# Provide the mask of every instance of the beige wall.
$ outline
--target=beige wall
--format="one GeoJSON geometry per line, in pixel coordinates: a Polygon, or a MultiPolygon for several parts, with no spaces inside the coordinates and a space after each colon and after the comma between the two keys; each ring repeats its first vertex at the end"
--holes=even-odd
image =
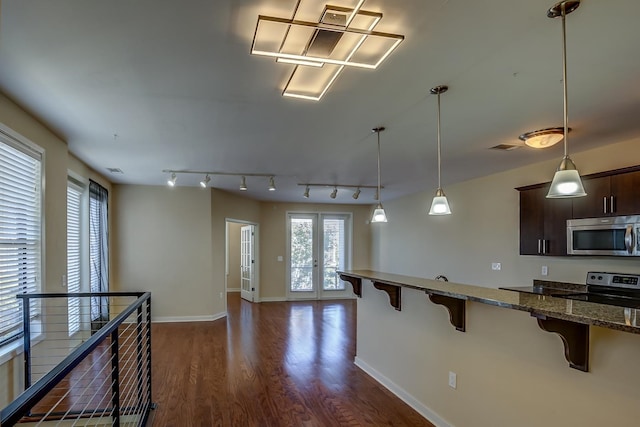
{"type": "MultiPolygon", "coordinates": [[[[457,332],[450,326],[445,308],[431,304],[423,293],[404,289],[401,313],[390,308],[384,294],[376,291],[367,282],[364,299],[359,300],[357,361],[426,413],[431,411],[432,419],[456,426],[574,426],[635,425],[640,417],[640,370],[631,367],[640,359],[640,336],[591,327],[591,371],[585,374],[569,368],[563,356],[563,347],[559,336],[542,331],[526,313],[474,303],[467,303],[467,333],[457,332]],[[446,385],[449,370],[458,373],[458,387],[455,391],[446,385]]],[[[433,190],[385,203],[390,222],[373,227],[373,266],[376,270],[423,277],[445,274],[454,282],[493,287],[509,285],[531,285],[533,278],[544,279],[540,272],[543,265],[550,267],[547,279],[583,283],[588,270],[640,273],[638,259],[519,256],[519,199],[514,187],[550,180],[558,163],[554,160],[445,187],[454,214],[443,217],[431,217],[425,214],[433,190]],[[491,271],[491,262],[502,262],[502,271],[491,271]]],[[[571,156],[583,174],[640,164],[640,138],[571,156]]]]}
{"type": "Polygon", "coordinates": [[[353,254],[352,267],[368,269],[371,243],[369,222],[370,206],[272,203],[263,203],[216,189],[205,191],[198,188],[177,188],[119,185],[114,188],[114,211],[113,245],[118,249],[112,260],[114,273],[112,282],[117,290],[139,289],[152,291],[154,317],[161,320],[201,320],[224,315],[226,311],[226,299],[222,298],[225,288],[226,224],[228,219],[258,224],[258,246],[259,294],[261,300],[286,300],[286,262],[277,262],[277,255],[286,255],[286,215],[287,211],[308,212],[353,212],[353,254]],[[192,300],[185,300],[185,293],[190,293],[192,300]],[[203,263],[194,263],[192,259],[201,259],[203,263]],[[172,246],[176,248],[175,253],[170,252],[172,246]]]}
{"type": "MultiPolygon", "coordinates": [[[[67,289],[62,284],[63,277],[66,273],[66,193],[68,169],[87,179],[93,179],[111,190],[109,182],[69,153],[66,143],[55,135],[39,122],[0,92],[0,124],[44,149],[44,220],[43,271],[42,290],[46,292],[63,292],[67,289]]],[[[16,357],[9,361],[0,365],[0,407],[3,407],[13,399],[16,394],[22,391],[22,355],[13,353],[16,357]]]]}
{"type": "Polygon", "coordinates": [[[112,241],[117,249],[114,254],[114,274],[112,278],[113,288],[122,291],[144,290],[152,292],[152,314],[155,321],[184,320],[208,320],[225,313],[215,305],[221,298],[214,293],[213,281],[211,233],[211,192],[196,188],[177,188],[130,185],[115,185],[114,198],[112,241]]]}
{"type": "Polygon", "coordinates": [[[228,222],[228,261],[227,290],[239,290],[241,287],[241,276],[240,272],[241,260],[241,248],[240,244],[241,234],[241,227],[244,225],[240,223],[228,222]]]}

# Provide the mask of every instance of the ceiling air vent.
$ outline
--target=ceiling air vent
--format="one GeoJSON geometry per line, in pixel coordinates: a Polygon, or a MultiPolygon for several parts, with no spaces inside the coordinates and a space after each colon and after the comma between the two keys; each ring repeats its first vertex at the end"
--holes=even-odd
{"type": "Polygon", "coordinates": [[[124,172],[119,168],[107,168],[108,171],[113,174],[123,174],[124,172]]]}
{"type": "Polygon", "coordinates": [[[523,145],[503,144],[499,144],[497,145],[489,148],[492,150],[505,151],[509,151],[521,148],[522,146],[523,145]]]}

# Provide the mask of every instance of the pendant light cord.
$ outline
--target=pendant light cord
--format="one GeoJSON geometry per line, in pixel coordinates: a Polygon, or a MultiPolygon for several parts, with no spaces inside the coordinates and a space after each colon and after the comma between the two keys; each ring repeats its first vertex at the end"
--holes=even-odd
{"type": "Polygon", "coordinates": [[[437,148],[438,170],[438,189],[441,189],[441,131],[440,108],[441,110],[440,103],[440,93],[437,94],[438,107],[438,111],[437,134],[437,148]]]}
{"type": "Polygon", "coordinates": [[[564,1],[561,5],[562,26],[563,38],[563,79],[564,115],[564,158],[568,157],[568,99],[567,80],[566,37],[566,4],[564,1]]]}
{"type": "Polygon", "coordinates": [[[380,182],[380,129],[379,127],[376,131],[377,135],[377,159],[378,179],[378,202],[381,203],[380,182]]]}

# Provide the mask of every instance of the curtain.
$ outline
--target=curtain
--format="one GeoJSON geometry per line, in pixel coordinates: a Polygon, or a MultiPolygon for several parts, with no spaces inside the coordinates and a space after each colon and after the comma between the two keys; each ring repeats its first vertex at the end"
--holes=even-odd
{"type": "MultiPolygon", "coordinates": [[[[90,181],[89,188],[90,203],[89,210],[90,255],[90,292],[109,292],[109,279],[108,246],[109,241],[108,230],[108,190],[94,181],[90,181]]],[[[109,320],[109,309],[107,297],[91,297],[91,317],[92,321],[100,321],[105,322],[109,320]]]]}

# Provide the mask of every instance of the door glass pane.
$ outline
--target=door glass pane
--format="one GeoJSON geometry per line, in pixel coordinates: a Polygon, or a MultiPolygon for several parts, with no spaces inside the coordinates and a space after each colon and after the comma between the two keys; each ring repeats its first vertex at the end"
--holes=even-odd
{"type": "Polygon", "coordinates": [[[291,275],[291,291],[313,291],[313,220],[302,218],[291,218],[291,229],[290,233],[291,243],[291,263],[290,267],[291,275]]]}
{"type": "Polygon", "coordinates": [[[251,237],[252,229],[248,226],[241,227],[241,286],[243,291],[247,292],[251,291],[252,245],[251,237]]]}
{"type": "Polygon", "coordinates": [[[345,266],[345,219],[329,219],[325,218],[323,221],[323,240],[324,244],[323,253],[323,290],[344,290],[345,286],[344,282],[340,279],[337,273],[338,270],[343,270],[345,266]]]}

